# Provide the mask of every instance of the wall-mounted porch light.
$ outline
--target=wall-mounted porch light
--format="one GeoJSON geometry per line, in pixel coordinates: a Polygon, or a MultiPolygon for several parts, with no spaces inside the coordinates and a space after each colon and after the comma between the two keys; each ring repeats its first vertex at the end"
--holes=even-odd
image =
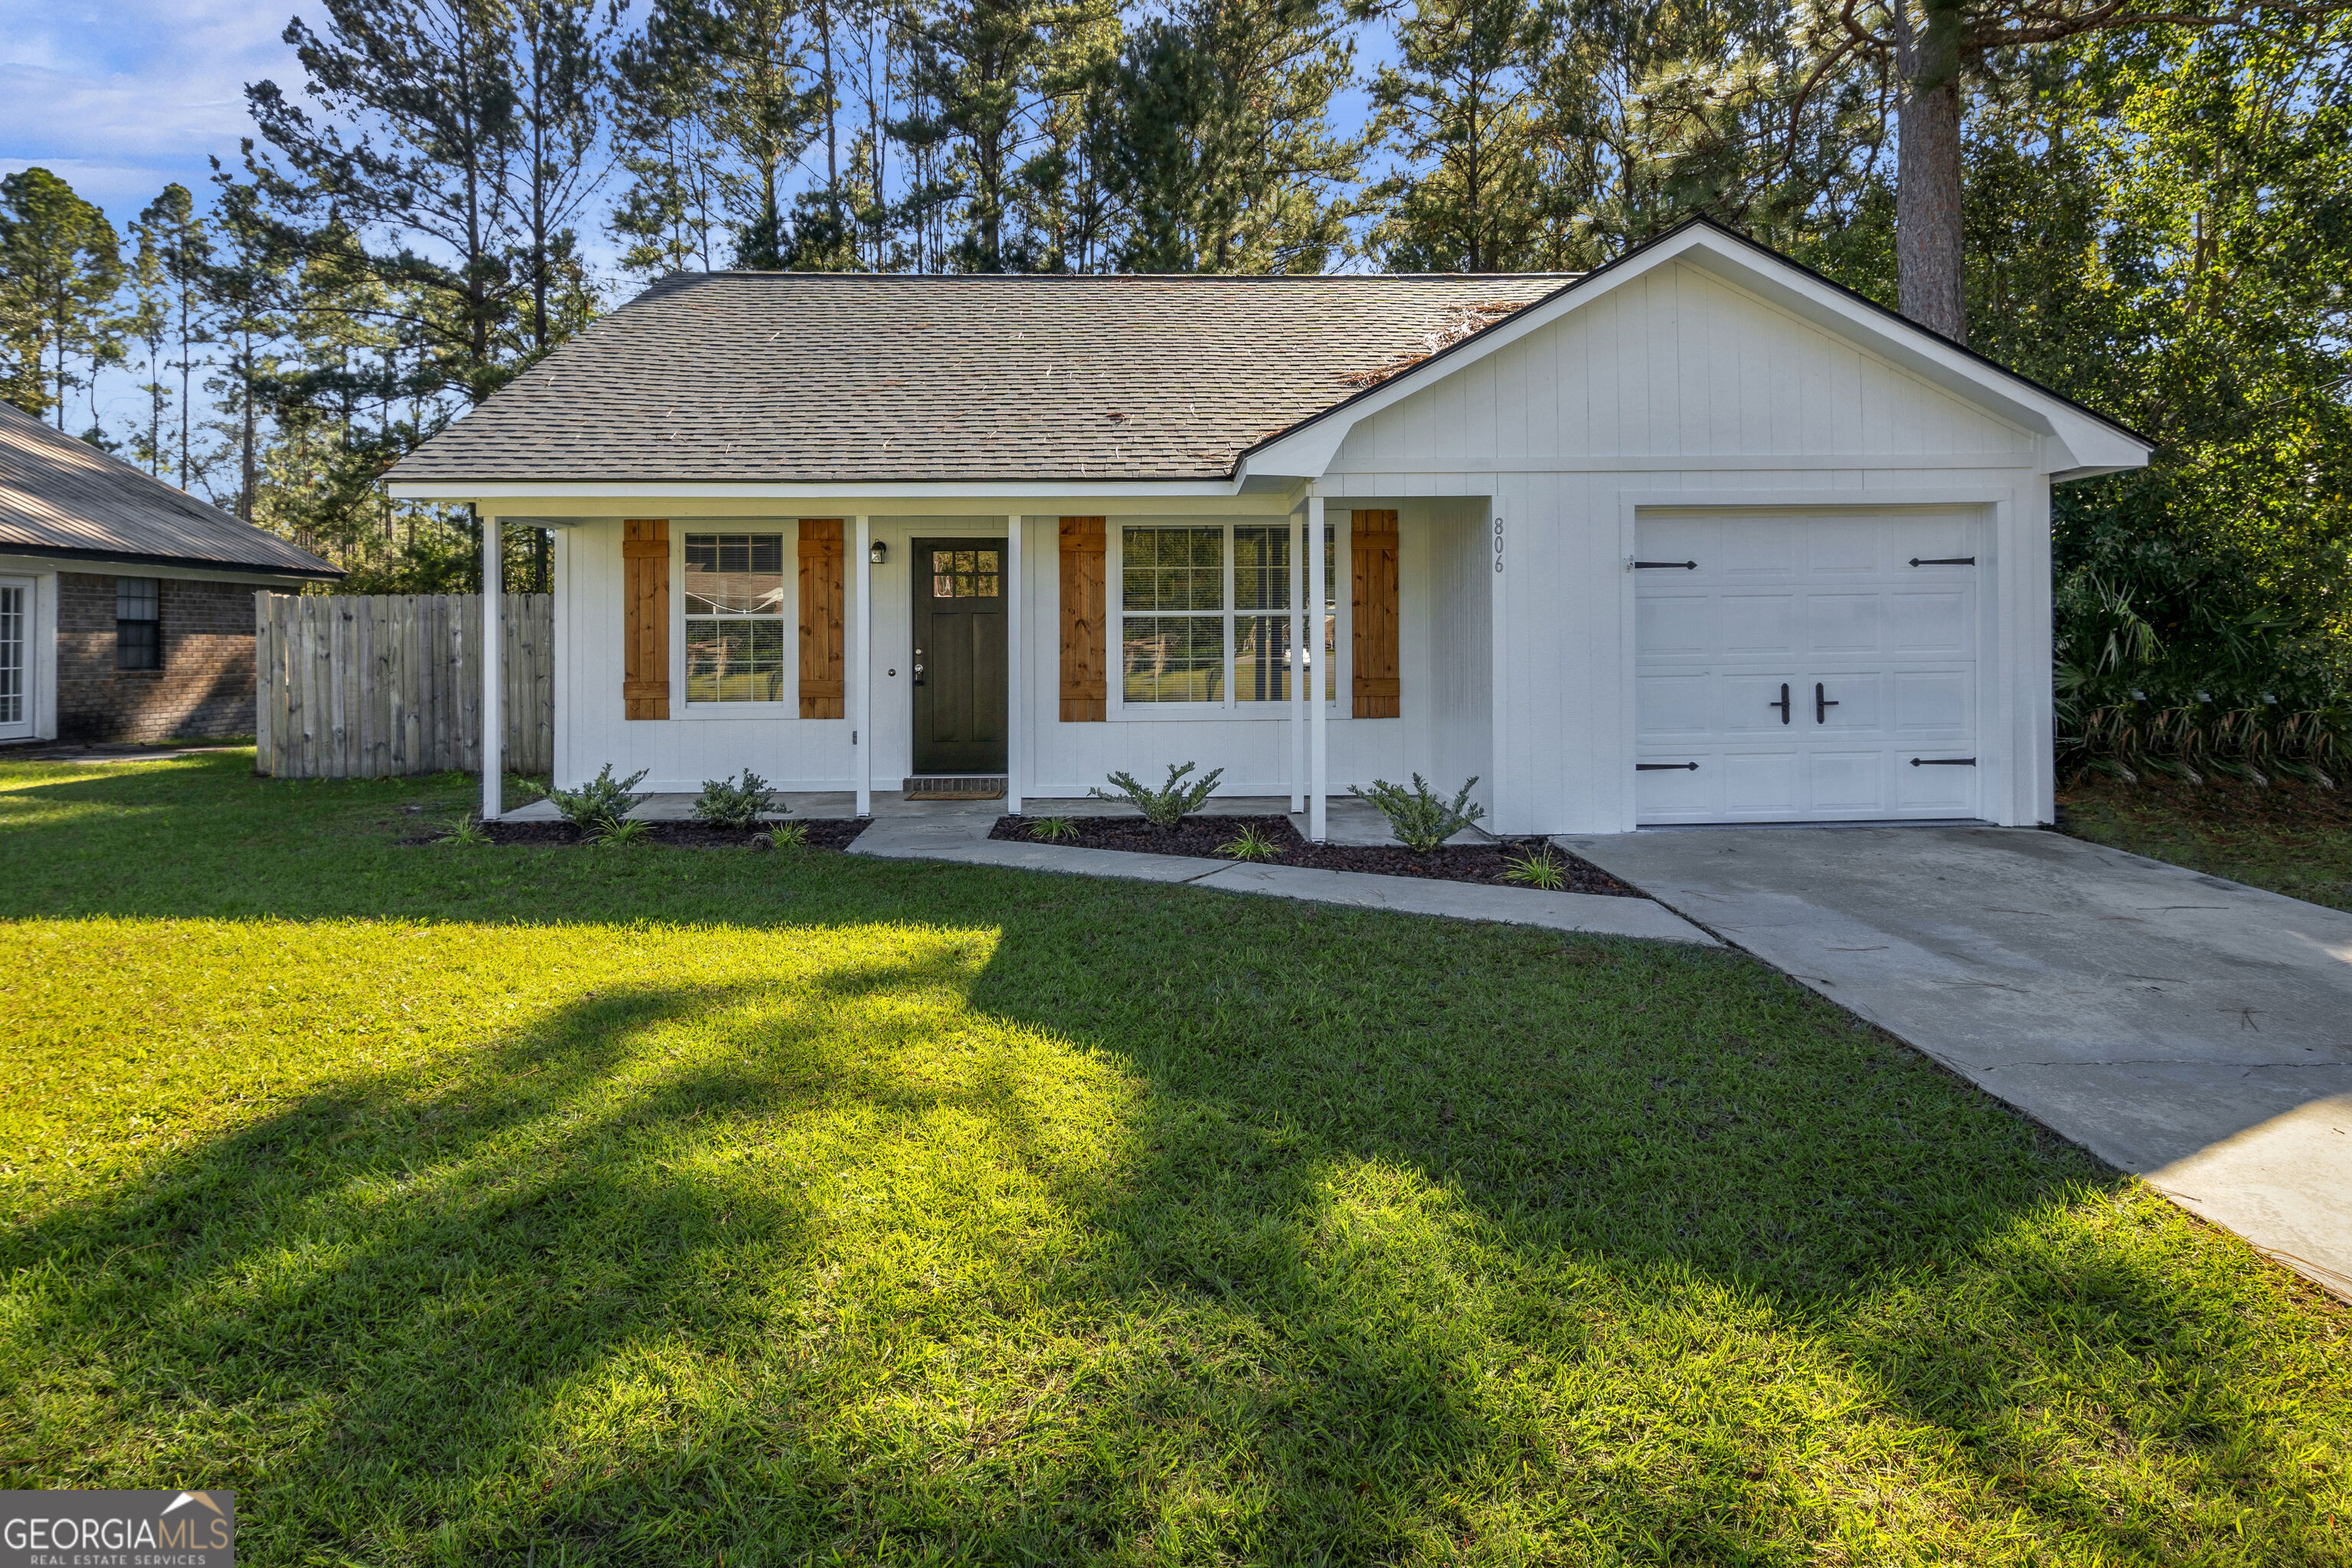
{"type": "Polygon", "coordinates": [[[871,542],[869,550],[869,561],[872,564],[880,565],[887,563],[887,543],[879,540],[876,540],[871,542]]]}

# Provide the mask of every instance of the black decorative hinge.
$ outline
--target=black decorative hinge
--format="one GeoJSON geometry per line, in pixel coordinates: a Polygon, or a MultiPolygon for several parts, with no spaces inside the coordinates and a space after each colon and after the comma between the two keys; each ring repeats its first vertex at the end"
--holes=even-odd
{"type": "Polygon", "coordinates": [[[1977,766],[1977,759],[1973,757],[1958,759],[1926,759],[1915,757],[1910,760],[1910,765],[1916,767],[1926,765],[1948,766],[1977,766]]]}
{"type": "Polygon", "coordinates": [[[1698,567],[1695,560],[1683,562],[1664,562],[1635,560],[1633,564],[1635,569],[1677,569],[1695,570],[1698,567]]]}
{"type": "Polygon", "coordinates": [[[1635,763],[1636,771],[1696,771],[1700,765],[1695,762],[1667,764],[1656,763],[1635,763]]]}
{"type": "Polygon", "coordinates": [[[1909,562],[1909,565],[1915,568],[1925,565],[1976,565],[1976,557],[1940,558],[1912,558],[1909,562]]]}

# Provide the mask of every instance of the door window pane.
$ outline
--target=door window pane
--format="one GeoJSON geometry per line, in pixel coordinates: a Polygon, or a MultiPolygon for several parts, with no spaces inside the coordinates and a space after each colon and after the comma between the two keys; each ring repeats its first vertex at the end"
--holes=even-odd
{"type": "Polygon", "coordinates": [[[973,598],[995,598],[1003,596],[999,551],[992,549],[955,549],[930,552],[931,596],[936,599],[973,598]]]}

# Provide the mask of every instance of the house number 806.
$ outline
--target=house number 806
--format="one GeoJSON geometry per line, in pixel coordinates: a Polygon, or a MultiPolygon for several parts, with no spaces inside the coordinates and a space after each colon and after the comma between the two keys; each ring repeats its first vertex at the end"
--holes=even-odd
{"type": "Polygon", "coordinates": [[[1505,569],[1505,525],[1502,518],[1496,517],[1493,523],[1493,539],[1494,570],[1500,574],[1505,569]]]}

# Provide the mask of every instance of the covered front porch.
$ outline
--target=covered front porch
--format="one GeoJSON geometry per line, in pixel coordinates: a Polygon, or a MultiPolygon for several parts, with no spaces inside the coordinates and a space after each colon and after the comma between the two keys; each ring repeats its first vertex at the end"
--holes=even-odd
{"type": "Polygon", "coordinates": [[[1293,815],[1310,841],[1385,842],[1386,824],[1348,797],[1349,786],[1422,773],[1447,790],[1490,774],[1493,647],[1485,498],[1375,495],[1336,500],[1297,491],[1275,496],[1093,498],[1085,512],[1058,498],[950,510],[939,502],[848,497],[835,515],[674,496],[614,501],[606,516],[559,516],[526,503],[483,522],[486,571],[503,527],[545,527],[555,534],[556,785],[644,771],[647,814],[683,812],[702,781],[754,771],[778,787],[796,815],[882,816],[943,803],[908,798],[933,778],[1002,780],[994,813],[1107,815],[1114,808],[1087,793],[1120,771],[1156,785],[1172,764],[1223,771],[1213,813],[1293,815]]]}

